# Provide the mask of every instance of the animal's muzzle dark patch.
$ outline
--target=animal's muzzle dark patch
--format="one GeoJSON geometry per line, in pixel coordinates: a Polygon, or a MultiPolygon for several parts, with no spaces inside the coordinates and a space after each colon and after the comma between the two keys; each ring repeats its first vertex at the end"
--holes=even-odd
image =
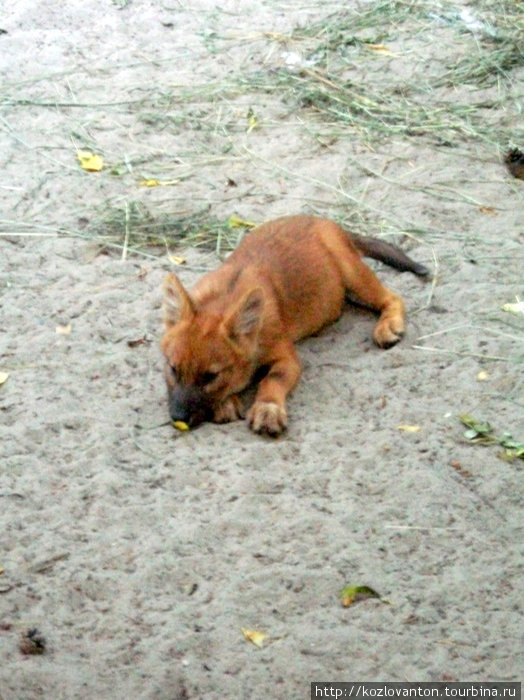
{"type": "Polygon", "coordinates": [[[193,428],[210,417],[212,413],[211,405],[205,393],[199,388],[194,386],[181,384],[177,384],[168,390],[168,401],[170,418],[173,422],[177,421],[181,421],[193,428]]]}

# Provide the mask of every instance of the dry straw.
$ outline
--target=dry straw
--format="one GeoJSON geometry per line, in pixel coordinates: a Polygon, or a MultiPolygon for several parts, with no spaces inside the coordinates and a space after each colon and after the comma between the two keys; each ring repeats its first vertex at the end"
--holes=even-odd
{"type": "MultiPolygon", "coordinates": [[[[293,51],[302,58],[302,64],[267,66],[255,71],[241,71],[217,83],[191,86],[162,96],[162,112],[149,109],[144,117],[157,126],[171,119],[171,126],[210,131],[220,126],[235,154],[256,164],[261,156],[240,145],[238,120],[226,118],[234,112],[234,106],[260,102],[264,94],[282,105],[290,115],[298,115],[312,133],[320,129],[324,140],[350,134],[371,147],[388,138],[422,139],[433,146],[459,148],[468,141],[501,151],[512,141],[524,139],[524,132],[514,133],[514,116],[522,107],[522,89],[518,71],[524,67],[524,3],[478,2],[474,16],[462,13],[453,4],[414,0],[394,1],[386,0],[348,9],[339,8],[322,19],[297,28],[289,36],[264,35],[263,42],[293,51]],[[457,54],[444,64],[435,48],[439,41],[456,41],[457,54]],[[412,50],[412,35],[423,36],[427,56],[412,50]],[[383,71],[385,61],[393,70],[383,71]]],[[[222,251],[236,242],[224,223],[213,219],[205,209],[178,219],[160,217],[153,228],[146,214],[133,228],[135,238],[142,235],[146,224],[150,231],[188,243],[215,247],[218,242],[222,251]]],[[[388,218],[339,191],[340,210],[347,222],[349,202],[353,221],[380,217],[382,230],[388,227],[388,218]]],[[[468,201],[468,194],[449,189],[438,193],[438,197],[468,201]]],[[[234,36],[224,37],[222,51],[237,40],[234,36]]],[[[425,234],[414,224],[407,227],[413,236],[425,234]]],[[[276,161],[271,165],[276,174],[287,169],[276,161]]],[[[214,51],[221,51],[220,37],[214,37],[214,51]]],[[[404,223],[390,219],[391,231],[404,223]]],[[[325,182],[323,189],[329,194],[334,188],[325,182]]],[[[203,154],[194,152],[195,163],[203,154]]],[[[294,173],[287,171],[285,176],[291,180],[294,173]]]]}
{"type": "MultiPolygon", "coordinates": [[[[32,97],[21,94],[17,85],[10,85],[0,97],[6,122],[12,108],[94,109],[133,113],[141,124],[156,132],[166,129],[187,134],[187,147],[177,179],[197,178],[203,169],[222,171],[224,162],[238,161],[256,166],[257,154],[242,146],[247,125],[239,123],[238,113],[269,98],[281,116],[287,114],[274,128],[292,128],[299,120],[302,128],[324,142],[346,137],[372,148],[390,138],[411,140],[431,146],[459,149],[468,142],[501,154],[510,143],[524,144],[524,120],[520,118],[520,131],[514,129],[523,108],[524,32],[524,3],[513,0],[482,0],[469,12],[449,2],[429,0],[382,0],[370,3],[318,4],[315,21],[307,21],[288,34],[254,34],[248,37],[208,35],[209,51],[221,52],[251,42],[261,55],[272,59],[259,62],[258,70],[247,70],[241,65],[225,79],[173,87],[137,86],[121,98],[93,104],[78,102],[74,96],[61,102],[46,97],[42,79],[32,97]],[[292,64],[285,60],[273,61],[285,53],[298,57],[292,64]],[[439,43],[447,43],[448,50],[439,54],[439,43]],[[218,135],[213,144],[217,152],[210,154],[210,141],[218,135]]],[[[195,245],[224,251],[235,245],[239,234],[224,221],[214,218],[206,202],[177,202],[175,193],[169,213],[156,212],[154,205],[145,206],[138,187],[136,200],[105,202],[86,230],[73,233],[119,250],[123,258],[141,251],[150,255],[159,246],[195,245]]],[[[356,199],[350,202],[352,220],[380,219],[380,228],[394,230],[402,223],[384,212],[375,212],[356,199]]],[[[122,163],[122,172],[152,170],[161,175],[170,157],[165,153],[163,163],[140,161],[122,163]]],[[[330,213],[348,217],[348,195],[340,190],[330,213]]],[[[467,201],[468,194],[449,190],[435,194],[467,201]]],[[[333,187],[317,180],[316,189],[323,189],[332,201],[333,187]]],[[[412,235],[425,235],[415,224],[406,226],[412,235]]],[[[274,2],[275,11],[285,9],[286,2],[274,2]]],[[[273,162],[274,172],[282,171],[282,164],[273,162]]],[[[291,180],[295,175],[287,168],[286,177],[291,180]]],[[[29,225],[22,229],[36,233],[29,225]]]]}

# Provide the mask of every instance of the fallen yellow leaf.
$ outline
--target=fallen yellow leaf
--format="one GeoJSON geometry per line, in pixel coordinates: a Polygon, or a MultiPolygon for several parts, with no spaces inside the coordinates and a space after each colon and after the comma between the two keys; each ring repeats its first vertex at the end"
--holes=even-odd
{"type": "Polygon", "coordinates": [[[263,648],[265,642],[269,637],[269,635],[264,633],[257,630],[253,630],[245,628],[241,628],[245,638],[259,648],[263,648]]]}
{"type": "Polygon", "coordinates": [[[370,598],[378,598],[385,602],[389,602],[384,599],[373,589],[367,586],[355,586],[349,585],[344,587],[340,593],[341,603],[343,607],[348,607],[356,602],[370,598]]]}
{"type": "Polygon", "coordinates": [[[178,184],[179,180],[177,179],[165,181],[161,181],[157,179],[152,178],[150,179],[145,179],[141,180],[139,184],[146,187],[157,187],[168,186],[178,184]]]}
{"type": "Polygon", "coordinates": [[[507,303],[502,306],[502,310],[508,312],[516,314],[524,314],[524,301],[522,301],[516,296],[516,303],[507,303]]]}
{"type": "Polygon", "coordinates": [[[159,186],[160,182],[156,179],[144,179],[140,181],[140,185],[143,186],[148,187],[152,187],[159,186]]]}
{"type": "Polygon", "coordinates": [[[5,372],[0,372],[0,385],[1,385],[6,382],[9,376],[9,373],[5,372]]]}
{"type": "Polygon", "coordinates": [[[61,335],[69,335],[71,332],[72,328],[71,324],[66,324],[68,325],[62,325],[56,326],[55,333],[61,335]]]}
{"type": "Polygon", "coordinates": [[[101,171],[104,166],[103,158],[99,155],[93,153],[89,151],[79,150],[76,153],[76,154],[82,168],[87,171],[92,172],[96,172],[101,171]]]}
{"type": "Polygon", "coordinates": [[[183,421],[178,420],[173,422],[173,426],[177,429],[181,431],[189,431],[190,429],[188,424],[183,421]]]}
{"type": "Polygon", "coordinates": [[[390,49],[386,46],[382,44],[366,44],[366,47],[371,50],[375,52],[387,54],[391,54],[392,53],[390,49]]]}
{"type": "Polygon", "coordinates": [[[420,431],[421,427],[418,425],[416,425],[402,424],[397,426],[398,430],[411,433],[415,433],[420,431]]]}
{"type": "Polygon", "coordinates": [[[477,375],[477,381],[485,381],[489,379],[489,375],[486,371],[482,370],[477,375]]]}
{"type": "Polygon", "coordinates": [[[253,222],[245,220],[235,215],[231,215],[228,220],[228,226],[231,228],[239,228],[243,227],[248,228],[254,228],[257,224],[253,222]]]}
{"type": "Polygon", "coordinates": [[[186,263],[186,259],[183,257],[169,254],[168,257],[169,262],[170,262],[177,265],[181,265],[186,263]]]}
{"type": "Polygon", "coordinates": [[[250,108],[247,115],[248,121],[248,126],[247,133],[250,133],[253,129],[257,128],[259,123],[257,118],[252,109],[250,108]]]}

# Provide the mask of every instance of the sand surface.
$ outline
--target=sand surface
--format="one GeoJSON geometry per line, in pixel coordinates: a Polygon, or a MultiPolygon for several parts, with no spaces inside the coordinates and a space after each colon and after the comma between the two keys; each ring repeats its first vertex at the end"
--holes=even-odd
{"type": "MultiPolygon", "coordinates": [[[[0,11],[0,65],[2,80],[0,123],[0,371],[10,375],[0,387],[0,699],[307,698],[312,680],[520,680],[522,676],[522,462],[502,460],[499,447],[468,444],[458,415],[468,413],[523,440],[522,318],[500,309],[523,295],[523,182],[513,179],[501,163],[504,143],[466,138],[440,144],[426,135],[400,133],[372,143],[354,130],[326,124],[278,92],[183,100],[181,86],[216,85],[254,71],[265,75],[301,59],[302,46],[278,39],[342,8],[321,2],[191,2],[41,2],[5,0],[0,11]],[[397,222],[396,240],[433,271],[430,283],[375,265],[382,280],[405,297],[410,321],[404,341],[387,352],[372,345],[373,317],[351,309],[332,327],[299,345],[304,374],[289,403],[290,430],[278,441],[255,436],[242,421],[179,434],[168,423],[161,354],[161,283],[174,253],[187,259],[177,270],[188,286],[218,262],[214,252],[166,238],[165,249],[102,248],[90,228],[108,209],[141,200],[154,216],[201,211],[222,220],[234,214],[256,222],[299,211],[334,217],[363,207],[373,233],[387,220],[397,222]],[[347,584],[372,586],[391,604],[374,599],[343,608],[338,593],[347,584]],[[79,147],[102,154],[107,167],[97,174],[82,171],[74,154],[79,147]],[[19,637],[35,627],[46,640],[43,655],[23,655],[19,637]],[[269,635],[261,649],[245,639],[242,627],[269,635]],[[144,177],[171,183],[163,187],[142,187],[144,177]],[[399,235],[416,222],[420,235],[399,235]]],[[[384,40],[395,56],[377,49],[373,73],[354,73],[364,91],[381,77],[392,80],[426,64],[428,73],[458,59],[476,43],[472,31],[429,18],[409,34],[390,32],[384,40]]],[[[524,136],[513,98],[506,109],[487,109],[480,116],[524,136]]],[[[449,100],[494,100],[498,87],[449,92],[449,100]]],[[[524,84],[522,70],[510,82],[524,84]]]]}

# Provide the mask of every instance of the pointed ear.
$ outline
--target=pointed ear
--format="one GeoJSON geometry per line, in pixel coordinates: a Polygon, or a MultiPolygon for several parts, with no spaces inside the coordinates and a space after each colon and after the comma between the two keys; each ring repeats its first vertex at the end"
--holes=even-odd
{"type": "Polygon", "coordinates": [[[246,294],[234,308],[232,312],[225,319],[224,324],[230,338],[235,339],[241,336],[247,336],[252,335],[258,331],[261,323],[264,304],[264,295],[261,288],[255,288],[246,294]]]}
{"type": "Polygon", "coordinates": [[[194,303],[182,284],[176,276],[171,273],[165,279],[164,283],[163,316],[166,327],[174,325],[184,318],[192,317],[196,312],[194,303]]]}

